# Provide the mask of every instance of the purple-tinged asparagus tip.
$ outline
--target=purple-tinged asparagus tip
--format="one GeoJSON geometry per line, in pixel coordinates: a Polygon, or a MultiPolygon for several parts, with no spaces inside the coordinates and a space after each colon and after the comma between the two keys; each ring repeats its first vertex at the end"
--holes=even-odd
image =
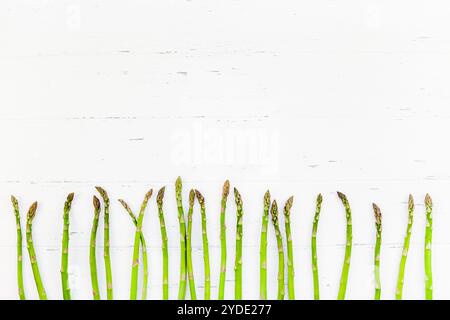
{"type": "Polygon", "coordinates": [[[31,221],[35,216],[37,210],[38,202],[34,202],[29,209],[27,216],[28,220],[30,220],[31,221]]]}
{"type": "Polygon", "coordinates": [[[202,194],[197,190],[195,190],[195,193],[199,203],[202,206],[204,206],[205,200],[202,194]]]}
{"type": "Polygon", "coordinates": [[[124,207],[126,211],[131,211],[131,209],[127,203],[122,199],[118,199],[118,202],[124,207]]]}
{"type": "Polygon", "coordinates": [[[163,187],[158,191],[157,198],[157,204],[161,206],[162,205],[165,192],[165,187],[163,187]]]}
{"type": "Polygon", "coordinates": [[[374,203],[372,203],[376,222],[376,223],[379,227],[381,225],[382,221],[382,216],[380,208],[374,203]]]}
{"type": "Polygon", "coordinates": [[[230,183],[229,180],[226,180],[223,186],[223,189],[222,198],[227,198],[229,194],[230,187],[230,183]]]}
{"type": "Polygon", "coordinates": [[[93,199],[93,205],[95,209],[97,212],[100,211],[100,201],[94,194],[93,199]]]}
{"type": "Polygon", "coordinates": [[[104,200],[105,202],[108,198],[109,199],[108,195],[106,191],[106,190],[99,186],[94,187],[96,188],[96,189],[104,200]]]}
{"type": "Polygon", "coordinates": [[[145,194],[144,201],[148,201],[151,197],[153,193],[153,189],[151,189],[145,194]]]}

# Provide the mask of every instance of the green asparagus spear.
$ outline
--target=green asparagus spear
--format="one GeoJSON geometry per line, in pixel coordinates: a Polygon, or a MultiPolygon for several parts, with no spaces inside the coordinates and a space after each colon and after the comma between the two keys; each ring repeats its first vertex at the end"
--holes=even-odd
{"type": "MultiPolygon", "coordinates": [[[[146,194],[142,203],[139,214],[137,219],[135,235],[133,256],[132,265],[131,279],[130,294],[130,300],[136,300],[137,298],[138,281],[139,263],[139,253],[140,245],[143,240],[142,231],[142,227],[145,210],[148,202],[153,192],[151,188],[146,194]]],[[[119,200],[131,217],[135,216],[132,212],[129,206],[123,200],[119,200]]],[[[143,299],[147,298],[146,297],[147,287],[147,277],[144,277],[143,292],[143,299]]]]}
{"type": "Polygon", "coordinates": [[[426,212],[426,223],[425,246],[424,252],[425,274],[425,292],[426,300],[433,300],[433,290],[432,267],[432,224],[433,222],[432,217],[432,213],[433,205],[432,200],[429,194],[426,194],[425,200],[426,212]]]}
{"type": "Polygon", "coordinates": [[[186,241],[186,250],[187,268],[189,284],[190,294],[191,300],[197,300],[196,291],[194,273],[193,269],[192,252],[192,232],[193,214],[193,210],[195,198],[195,191],[191,188],[189,195],[188,223],[186,241]]]}
{"type": "Polygon", "coordinates": [[[322,194],[318,194],[316,202],[316,209],[313,224],[311,243],[312,261],[313,280],[314,284],[314,299],[319,301],[320,297],[319,280],[318,270],[317,245],[316,241],[317,237],[318,224],[320,216],[322,201],[322,194]]]}
{"type": "Polygon", "coordinates": [[[352,222],[351,209],[348,201],[346,196],[342,193],[338,191],[338,195],[342,202],[345,208],[346,212],[347,227],[346,236],[346,245],[345,256],[342,271],[338,296],[338,300],[344,300],[346,292],[348,277],[350,265],[352,245],[352,222]]]}
{"type": "Polygon", "coordinates": [[[285,291],[284,284],[284,252],[281,232],[279,227],[278,208],[276,200],[272,202],[271,212],[273,225],[274,227],[277,241],[278,253],[278,259],[279,257],[278,266],[278,300],[284,300],[285,291]]]}
{"type": "Polygon", "coordinates": [[[261,236],[260,243],[260,300],[267,300],[267,236],[269,215],[270,203],[271,205],[270,197],[270,193],[271,192],[267,191],[264,196],[264,208],[262,218],[261,236]]]}
{"type": "Polygon", "coordinates": [[[293,249],[292,244],[292,240],[290,222],[290,212],[293,202],[293,197],[290,197],[287,201],[284,208],[285,222],[285,228],[287,243],[287,247],[288,269],[288,290],[289,300],[295,300],[294,269],[293,249]]]}
{"type": "Polygon", "coordinates": [[[20,300],[26,300],[23,282],[23,267],[22,250],[23,246],[22,241],[22,230],[21,225],[19,208],[18,201],[14,196],[11,196],[11,200],[13,207],[16,220],[17,242],[17,275],[18,291],[20,300]]]}
{"type": "Polygon", "coordinates": [[[69,243],[69,215],[72,203],[74,197],[74,193],[70,193],[67,197],[64,208],[63,221],[64,221],[63,226],[62,250],[61,265],[61,276],[63,296],[64,300],[71,300],[71,297],[68,278],[68,265],[69,243]]]}
{"type": "Polygon", "coordinates": [[[157,197],[157,202],[160,225],[162,241],[163,265],[163,299],[168,301],[169,297],[169,293],[168,278],[169,274],[168,253],[168,240],[165,222],[163,208],[163,200],[165,191],[165,187],[162,187],[159,191],[157,197]]]}
{"type": "Polygon", "coordinates": [[[381,245],[382,237],[381,239],[382,231],[382,216],[380,208],[374,203],[373,204],[374,213],[375,217],[376,233],[376,241],[374,259],[374,264],[375,286],[375,300],[381,300],[381,291],[380,268],[380,253],[381,245]]]}
{"type": "Polygon", "coordinates": [[[196,197],[200,205],[202,221],[202,233],[203,249],[204,265],[205,283],[204,300],[210,300],[210,289],[211,288],[210,273],[209,247],[208,241],[207,230],[206,212],[205,205],[205,200],[202,194],[197,190],[195,190],[196,197]]]}
{"type": "Polygon", "coordinates": [[[223,186],[221,206],[220,222],[220,226],[221,254],[220,280],[219,287],[219,291],[218,300],[224,300],[225,294],[226,269],[227,254],[227,250],[226,243],[227,243],[226,236],[226,222],[225,224],[226,216],[226,209],[227,199],[229,194],[230,184],[228,180],[226,180],[223,186]]]}
{"type": "Polygon", "coordinates": [[[400,264],[399,269],[397,285],[396,294],[396,300],[401,300],[402,299],[404,280],[404,275],[407,258],[410,244],[411,233],[414,219],[414,200],[412,196],[413,195],[409,195],[408,206],[408,221],[406,233],[404,240],[404,242],[400,264]]]}
{"type": "Polygon", "coordinates": [[[90,259],[89,257],[90,265],[90,270],[92,287],[93,299],[96,300],[100,300],[100,293],[99,288],[97,271],[96,252],[96,238],[99,221],[99,217],[101,209],[100,203],[99,199],[95,196],[93,196],[94,216],[91,232],[90,245],[90,259]]]}
{"type": "Polygon", "coordinates": [[[182,200],[182,182],[181,177],[178,177],[175,184],[176,193],[176,197],[178,212],[178,217],[180,229],[180,276],[179,285],[178,300],[185,300],[186,288],[186,231],[184,213],[183,205],[182,200]]]}
{"type": "Polygon", "coordinates": [[[236,235],[236,246],[235,269],[235,300],[242,300],[242,248],[243,226],[243,205],[242,198],[238,190],[234,188],[235,201],[237,209],[236,235]]]}
{"type": "Polygon", "coordinates": [[[137,218],[129,206],[123,199],[119,199],[119,201],[128,213],[132,220],[136,228],[135,240],[133,256],[132,275],[130,294],[130,300],[137,300],[138,267],[139,269],[139,242],[141,245],[142,250],[143,268],[143,275],[142,296],[142,300],[147,300],[148,276],[148,260],[146,243],[144,235],[142,231],[142,223],[143,217],[148,201],[151,196],[153,191],[151,189],[146,195],[142,204],[140,212],[137,218]],[[136,242],[136,238],[138,235],[137,244],[136,242]]]}
{"type": "Polygon", "coordinates": [[[37,260],[33,242],[32,233],[32,223],[36,213],[38,203],[34,202],[31,206],[27,214],[26,231],[27,247],[31,264],[36,286],[39,296],[40,300],[47,300],[47,296],[44,288],[40,274],[37,260]]]}
{"type": "Polygon", "coordinates": [[[109,205],[110,201],[107,193],[104,189],[100,187],[95,187],[103,199],[104,203],[104,258],[106,278],[107,290],[107,300],[113,300],[113,286],[112,271],[110,253],[110,235],[109,212],[109,205]]]}

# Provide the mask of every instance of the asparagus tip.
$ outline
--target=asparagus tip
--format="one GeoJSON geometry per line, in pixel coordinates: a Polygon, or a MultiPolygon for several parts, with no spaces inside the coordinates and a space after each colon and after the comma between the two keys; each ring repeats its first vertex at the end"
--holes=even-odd
{"type": "Polygon", "coordinates": [[[130,211],[131,208],[129,206],[123,199],[118,199],[119,203],[121,203],[121,204],[125,209],[126,211],[130,211]]]}
{"type": "Polygon", "coordinates": [[[223,192],[222,196],[223,198],[227,198],[229,194],[230,187],[230,183],[229,180],[226,180],[224,183],[223,188],[223,192]]]}
{"type": "Polygon", "coordinates": [[[11,195],[11,201],[14,207],[18,206],[18,201],[14,195],[11,195]]]}
{"type": "Polygon", "coordinates": [[[320,192],[317,197],[317,203],[320,204],[322,203],[323,199],[322,195],[320,192]]]}
{"type": "Polygon", "coordinates": [[[189,195],[189,204],[191,208],[194,204],[195,198],[195,193],[194,189],[191,189],[189,195]]]}
{"type": "Polygon", "coordinates": [[[267,190],[264,196],[264,203],[265,207],[270,207],[270,199],[271,197],[270,192],[271,191],[267,190]]]}
{"type": "Polygon", "coordinates": [[[272,220],[275,225],[278,223],[278,208],[277,201],[275,200],[273,200],[271,210],[272,220]]]}
{"type": "Polygon", "coordinates": [[[349,206],[349,203],[347,198],[346,195],[341,192],[338,191],[337,193],[339,198],[340,198],[343,204],[346,208],[346,210],[349,206]]]}
{"type": "Polygon", "coordinates": [[[198,201],[202,207],[204,204],[205,200],[202,194],[197,190],[195,190],[196,198],[197,196],[198,201]]]}
{"type": "Polygon", "coordinates": [[[347,200],[346,195],[341,192],[338,191],[337,193],[339,198],[342,200],[340,201],[346,202],[347,200]]]}
{"type": "Polygon", "coordinates": [[[153,189],[151,189],[145,194],[144,201],[148,201],[151,197],[153,193],[153,189]]]}
{"type": "Polygon", "coordinates": [[[427,208],[431,208],[433,204],[432,201],[432,200],[429,194],[427,193],[425,197],[425,204],[427,208]]]}
{"type": "Polygon", "coordinates": [[[414,208],[414,200],[412,195],[410,193],[408,201],[408,206],[409,210],[413,210],[414,208]]]}
{"type": "Polygon", "coordinates": [[[382,217],[381,211],[379,207],[374,203],[372,203],[375,216],[376,223],[377,225],[381,225],[382,217]]]}
{"type": "Polygon", "coordinates": [[[106,191],[106,190],[99,186],[97,186],[95,187],[98,192],[99,192],[101,196],[104,200],[108,199],[108,195],[106,191]]]}
{"type": "Polygon", "coordinates": [[[67,201],[70,202],[72,202],[74,198],[74,193],[72,192],[73,193],[69,193],[67,197],[67,201]]]}
{"type": "Polygon", "coordinates": [[[28,220],[30,220],[31,221],[34,217],[35,216],[38,204],[38,202],[34,202],[29,209],[27,216],[28,220]]]}
{"type": "Polygon", "coordinates": [[[177,193],[179,191],[181,191],[182,187],[182,180],[180,176],[176,179],[175,185],[177,193]]]}
{"type": "Polygon", "coordinates": [[[73,199],[74,199],[74,193],[69,193],[66,200],[64,207],[64,214],[66,214],[70,211],[73,199]]]}
{"type": "Polygon", "coordinates": [[[286,202],[284,209],[284,213],[287,217],[288,216],[290,215],[290,211],[292,207],[293,203],[293,201],[294,197],[292,195],[286,202]]]}
{"type": "Polygon", "coordinates": [[[158,205],[162,205],[165,192],[165,186],[163,187],[158,191],[157,198],[157,203],[158,205]]]}
{"type": "Polygon", "coordinates": [[[94,194],[93,199],[93,204],[96,211],[100,211],[100,201],[94,194]]]}
{"type": "Polygon", "coordinates": [[[242,199],[240,194],[238,190],[236,189],[238,188],[234,188],[235,200],[237,206],[242,206],[242,199]]]}

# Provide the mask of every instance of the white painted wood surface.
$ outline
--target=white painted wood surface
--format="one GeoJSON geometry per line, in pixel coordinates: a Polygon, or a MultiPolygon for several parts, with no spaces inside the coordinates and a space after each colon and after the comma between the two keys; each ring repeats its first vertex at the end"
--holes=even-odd
{"type": "MultiPolygon", "coordinates": [[[[263,194],[267,188],[282,203],[293,193],[295,200],[292,216],[297,299],[313,298],[309,248],[315,197],[321,191],[325,197],[318,235],[321,296],[325,299],[336,299],[345,243],[345,213],[334,191],[341,190],[348,195],[354,214],[354,248],[347,295],[348,299],[372,299],[374,291],[372,260],[375,232],[371,203],[375,201],[382,209],[384,220],[381,272],[383,298],[393,299],[407,216],[407,196],[412,193],[418,203],[405,279],[404,298],[423,299],[424,293],[423,243],[425,226],[423,198],[428,191],[435,202],[433,258],[435,298],[450,300],[450,155],[447,140],[450,133],[450,4],[446,1],[176,1],[87,1],[0,1],[0,143],[2,150],[0,180],[0,299],[16,299],[15,224],[9,200],[10,193],[19,197],[23,220],[28,206],[36,199],[40,204],[33,228],[39,263],[49,298],[61,299],[59,268],[63,202],[68,192],[76,192],[71,219],[70,275],[73,299],[91,299],[88,247],[92,214],[91,198],[96,184],[104,186],[113,198],[111,213],[112,256],[115,298],[128,299],[134,227],[116,199],[123,196],[136,210],[147,188],[168,186],[165,204],[170,250],[170,296],[176,299],[179,261],[178,252],[179,237],[173,185],[178,174],[184,178],[186,198],[189,188],[198,188],[206,195],[211,251],[213,296],[217,295],[220,256],[219,213],[221,187],[226,177],[241,191],[244,201],[244,298],[259,298],[259,236],[263,194]]],[[[144,222],[150,257],[150,299],[162,298],[160,234],[154,198],[144,222]]],[[[226,297],[233,298],[233,274],[235,206],[230,196],[228,213],[229,254],[226,297]]],[[[194,234],[195,277],[202,297],[202,264],[200,221],[197,207],[194,234]]],[[[269,237],[269,296],[275,299],[277,265],[275,236],[271,227],[269,237]]],[[[27,255],[23,258],[27,297],[37,298],[27,255]]],[[[102,298],[106,297],[101,245],[98,252],[102,298]]]]}

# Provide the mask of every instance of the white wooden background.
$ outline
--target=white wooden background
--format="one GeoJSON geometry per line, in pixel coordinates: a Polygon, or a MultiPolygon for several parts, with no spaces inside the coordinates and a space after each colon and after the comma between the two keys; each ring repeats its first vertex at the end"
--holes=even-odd
{"type": "MultiPolygon", "coordinates": [[[[122,197],[137,209],[146,190],[167,185],[165,208],[169,234],[171,299],[177,296],[179,238],[173,185],[178,174],[184,178],[186,199],[189,188],[198,187],[206,196],[211,250],[213,296],[217,295],[219,268],[219,208],[222,182],[228,178],[242,192],[244,203],[244,298],[259,298],[259,236],[263,194],[268,187],[280,203],[295,195],[292,221],[295,249],[296,289],[299,300],[313,298],[309,243],[316,195],[322,191],[324,202],[318,237],[319,262],[322,298],[336,299],[345,243],[345,213],[334,191],[346,192],[354,213],[354,247],[347,296],[351,299],[372,299],[374,289],[372,261],[375,232],[371,202],[378,203],[385,217],[381,263],[382,297],[393,299],[407,216],[407,199],[410,192],[418,201],[410,254],[406,269],[404,298],[420,299],[424,297],[423,243],[425,226],[423,198],[428,191],[435,202],[433,260],[435,298],[450,299],[450,159],[448,140],[450,132],[450,4],[446,1],[330,1],[234,1],[193,0],[189,1],[97,0],[93,1],[5,0],[0,2],[0,229],[0,299],[16,299],[15,224],[9,199],[11,193],[19,198],[23,217],[32,200],[41,203],[33,226],[40,268],[49,298],[60,299],[60,243],[62,227],[62,209],[67,192],[76,192],[71,219],[70,275],[73,299],[91,298],[88,256],[89,233],[93,214],[91,204],[95,184],[105,187],[113,198],[111,211],[112,253],[115,298],[128,299],[134,225],[115,199],[122,197]]],[[[159,223],[153,198],[144,225],[150,256],[150,299],[161,299],[161,260],[159,223]]],[[[227,213],[229,250],[226,298],[234,298],[233,272],[235,204],[231,196],[227,213]]],[[[194,234],[195,274],[201,297],[203,269],[199,212],[197,207],[194,234]]],[[[276,298],[277,253],[274,233],[270,228],[269,296],[276,298]]],[[[25,254],[24,268],[27,297],[37,298],[29,262],[25,254]]],[[[104,271],[100,245],[98,260],[103,299],[105,295],[104,271]]]]}

